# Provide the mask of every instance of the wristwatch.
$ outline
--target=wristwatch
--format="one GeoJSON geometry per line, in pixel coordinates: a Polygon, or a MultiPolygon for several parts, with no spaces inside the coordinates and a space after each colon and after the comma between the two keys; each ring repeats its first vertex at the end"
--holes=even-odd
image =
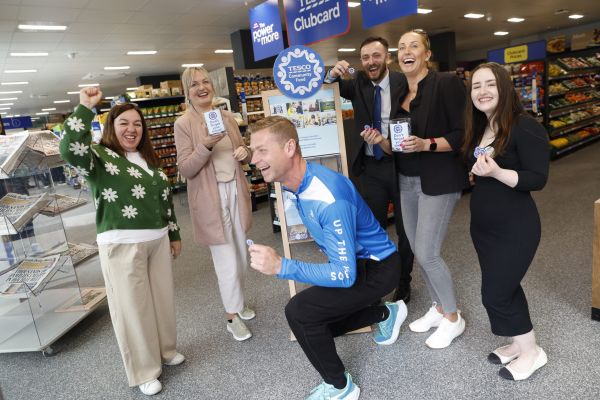
{"type": "Polygon", "coordinates": [[[434,138],[429,138],[430,142],[429,149],[429,151],[434,152],[435,152],[437,148],[437,144],[434,138]]]}

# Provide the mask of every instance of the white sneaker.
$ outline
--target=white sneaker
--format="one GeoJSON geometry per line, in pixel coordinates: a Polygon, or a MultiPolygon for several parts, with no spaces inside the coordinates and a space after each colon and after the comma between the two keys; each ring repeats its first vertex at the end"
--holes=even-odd
{"type": "Polygon", "coordinates": [[[425,343],[427,346],[433,349],[441,349],[449,346],[453,340],[464,332],[466,324],[459,311],[457,321],[453,322],[445,318],[442,319],[439,326],[433,334],[429,336],[425,343]]]}
{"type": "Polygon", "coordinates": [[[155,379],[140,385],[139,384],[139,388],[142,393],[149,396],[154,395],[158,393],[162,390],[162,384],[157,380],[159,379],[155,379]]]}
{"type": "Polygon", "coordinates": [[[443,314],[439,313],[436,308],[437,304],[435,301],[431,307],[424,316],[416,320],[409,324],[409,329],[414,332],[421,333],[429,331],[433,327],[438,327],[443,319],[443,314]]]}
{"type": "Polygon", "coordinates": [[[241,319],[246,320],[250,320],[254,318],[255,318],[256,314],[254,310],[250,309],[248,306],[244,305],[243,309],[239,312],[237,314],[241,319]]]}
{"type": "Polygon", "coordinates": [[[248,339],[253,335],[250,331],[239,317],[235,316],[231,323],[227,322],[227,331],[231,333],[234,339],[238,341],[243,341],[248,339]]]}
{"type": "Polygon", "coordinates": [[[169,361],[167,361],[163,362],[164,365],[171,366],[175,366],[180,364],[184,362],[185,361],[185,357],[180,353],[177,352],[175,356],[169,361]]]}

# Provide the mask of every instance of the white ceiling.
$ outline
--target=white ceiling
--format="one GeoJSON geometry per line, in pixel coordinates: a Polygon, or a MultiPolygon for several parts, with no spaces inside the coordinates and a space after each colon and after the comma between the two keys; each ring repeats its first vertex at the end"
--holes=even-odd
{"type": "MultiPolygon", "coordinates": [[[[236,30],[248,28],[248,8],[260,4],[262,0],[0,0],[0,82],[29,81],[26,86],[0,86],[0,92],[8,90],[23,90],[23,94],[11,95],[0,94],[0,98],[19,97],[9,114],[32,115],[43,108],[56,107],[58,112],[69,112],[78,102],[78,95],[67,95],[66,91],[76,91],[80,83],[100,83],[106,97],[122,93],[126,87],[136,86],[136,76],[172,73],[181,73],[181,63],[204,63],[206,68],[211,70],[224,66],[233,66],[233,57],[229,54],[214,54],[215,48],[230,48],[230,34],[236,30]],[[16,26],[22,23],[44,23],[69,26],[65,32],[41,33],[19,31],[16,26]],[[49,57],[24,58],[10,57],[9,52],[46,51],[49,57]],[[127,50],[158,50],[158,55],[136,56],[125,56],[127,50]],[[37,73],[5,74],[6,69],[38,69],[37,73]],[[128,71],[104,71],[103,66],[131,65],[128,71]],[[54,100],[71,99],[69,104],[53,104],[54,100]],[[91,75],[94,79],[82,80],[85,75],[91,75]]],[[[419,6],[434,9],[432,14],[411,16],[366,30],[362,29],[360,7],[351,9],[351,31],[346,35],[314,45],[327,64],[333,64],[338,58],[338,47],[357,47],[364,37],[375,34],[387,37],[393,45],[403,31],[413,28],[421,28],[432,34],[444,31],[456,31],[458,52],[487,48],[497,48],[511,43],[511,38],[527,37],[536,33],[588,24],[600,20],[600,8],[597,0],[502,0],[457,1],[441,0],[422,0],[419,6]],[[584,19],[572,20],[567,18],[568,14],[555,15],[555,10],[563,8],[584,14],[584,19]],[[480,20],[469,20],[462,17],[466,12],[481,12],[488,17],[480,20]],[[527,21],[517,24],[508,23],[505,19],[515,16],[525,17],[527,21]],[[509,36],[497,37],[492,34],[497,30],[510,31],[509,36]]],[[[353,58],[347,53],[342,53],[343,58],[353,58]]]]}

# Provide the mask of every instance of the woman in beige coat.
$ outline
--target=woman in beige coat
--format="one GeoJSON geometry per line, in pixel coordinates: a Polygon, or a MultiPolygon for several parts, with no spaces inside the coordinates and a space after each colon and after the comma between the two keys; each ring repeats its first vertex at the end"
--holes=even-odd
{"type": "Polygon", "coordinates": [[[251,203],[247,181],[241,165],[250,161],[251,155],[249,148],[244,145],[239,129],[231,113],[227,111],[221,111],[226,132],[209,136],[204,113],[213,110],[214,87],[208,72],[203,68],[187,68],[182,75],[182,82],[187,104],[187,112],[176,120],[174,130],[179,172],[187,179],[187,190],[194,234],[197,243],[209,246],[218,280],[219,287],[226,314],[227,323],[226,327],[236,340],[241,341],[253,336],[242,320],[248,320],[255,317],[255,313],[245,305],[243,291],[244,274],[248,267],[246,243],[246,234],[251,225],[251,203]]]}

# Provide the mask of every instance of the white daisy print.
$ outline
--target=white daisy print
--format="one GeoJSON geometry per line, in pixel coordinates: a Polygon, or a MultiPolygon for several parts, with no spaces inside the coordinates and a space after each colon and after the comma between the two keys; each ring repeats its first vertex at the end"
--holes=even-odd
{"type": "Polygon", "coordinates": [[[86,177],[89,176],[89,172],[85,169],[80,167],[74,167],[77,172],[80,176],[86,177]]]}
{"type": "Polygon", "coordinates": [[[144,198],[145,194],[145,188],[141,186],[143,185],[137,184],[130,190],[132,191],[132,195],[138,199],[143,198],[144,198]]]}
{"type": "Polygon", "coordinates": [[[167,176],[163,171],[159,171],[159,174],[164,181],[168,181],[168,177],[167,176]]]}
{"type": "Polygon", "coordinates": [[[123,216],[129,219],[134,218],[135,218],[138,213],[136,208],[131,205],[127,205],[121,210],[123,215],[123,216]]]}
{"type": "Polygon", "coordinates": [[[107,154],[114,158],[118,158],[119,157],[118,153],[117,153],[114,151],[108,148],[105,148],[107,154]]]}
{"type": "Polygon", "coordinates": [[[92,146],[91,150],[95,156],[96,155],[98,157],[100,157],[99,153],[97,151],[94,146],[92,146]]]}
{"type": "Polygon", "coordinates": [[[163,191],[162,196],[164,201],[165,199],[165,202],[168,198],[170,191],[169,193],[169,188],[165,188],[163,191]]]}
{"type": "Polygon", "coordinates": [[[141,178],[142,175],[140,171],[134,167],[128,167],[127,171],[130,175],[130,176],[134,177],[138,179],[141,178]]]}
{"type": "Polygon", "coordinates": [[[75,154],[76,155],[80,156],[84,156],[87,152],[89,146],[86,145],[82,143],[76,142],[72,143],[70,143],[70,145],[69,150],[75,154]]]}
{"type": "Polygon", "coordinates": [[[179,230],[179,228],[175,222],[169,221],[168,223],[168,227],[169,231],[175,231],[179,230]]]}
{"type": "Polygon", "coordinates": [[[72,130],[76,132],[80,132],[81,130],[85,128],[82,119],[76,117],[72,117],[66,120],[67,124],[70,128],[72,130]]]}
{"type": "Polygon", "coordinates": [[[117,166],[116,165],[109,162],[107,162],[105,166],[106,171],[112,175],[116,175],[120,172],[117,166]]]}
{"type": "Polygon", "coordinates": [[[117,192],[115,191],[111,188],[105,188],[102,193],[103,198],[108,202],[115,202],[118,197],[117,192]]]}
{"type": "Polygon", "coordinates": [[[168,209],[167,212],[167,216],[170,217],[172,216],[172,212],[171,209],[168,209]]]}

